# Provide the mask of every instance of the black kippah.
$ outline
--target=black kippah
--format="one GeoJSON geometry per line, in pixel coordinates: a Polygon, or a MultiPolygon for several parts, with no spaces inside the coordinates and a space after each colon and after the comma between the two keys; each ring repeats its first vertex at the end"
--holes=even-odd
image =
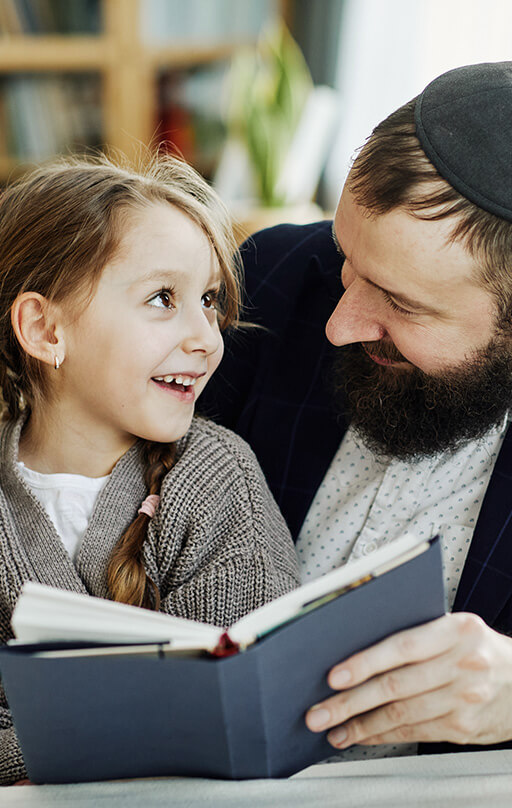
{"type": "Polygon", "coordinates": [[[441,176],[463,195],[480,207],[508,221],[512,221],[512,61],[496,63],[486,63],[467,66],[451,70],[432,81],[419,96],[415,108],[416,133],[426,154],[441,176]]]}

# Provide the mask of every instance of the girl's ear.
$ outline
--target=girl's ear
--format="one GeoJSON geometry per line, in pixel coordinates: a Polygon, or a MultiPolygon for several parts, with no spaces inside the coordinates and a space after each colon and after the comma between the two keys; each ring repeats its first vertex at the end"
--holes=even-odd
{"type": "Polygon", "coordinates": [[[17,339],[23,350],[31,356],[47,364],[58,367],[63,361],[65,354],[65,344],[63,330],[60,324],[58,306],[52,304],[43,296],[35,292],[24,292],[17,297],[11,308],[11,323],[17,339]]]}

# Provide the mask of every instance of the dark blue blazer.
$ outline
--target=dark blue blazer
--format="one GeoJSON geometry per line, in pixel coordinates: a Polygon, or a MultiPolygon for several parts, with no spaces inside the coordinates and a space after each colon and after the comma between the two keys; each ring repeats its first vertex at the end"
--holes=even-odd
{"type": "MultiPolygon", "coordinates": [[[[333,243],[330,220],[305,226],[282,225],[256,234],[242,249],[246,283],[245,319],[262,327],[239,331],[227,338],[224,360],[200,400],[203,411],[237,432],[248,441],[257,455],[271,489],[289,525],[292,535],[296,538],[316,492],[343,437],[348,423],[334,412],[330,389],[331,367],[335,351],[325,337],[325,324],[343,291],[340,277],[341,259],[333,243]]],[[[512,433],[509,429],[494,469],[483,503],[457,593],[454,609],[474,612],[499,631],[512,634],[512,433]]]]}

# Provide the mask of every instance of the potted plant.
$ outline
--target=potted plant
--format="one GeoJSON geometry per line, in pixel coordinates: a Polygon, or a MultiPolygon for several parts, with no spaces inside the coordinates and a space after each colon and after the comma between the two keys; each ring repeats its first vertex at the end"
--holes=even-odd
{"type": "Polygon", "coordinates": [[[228,81],[227,106],[226,116],[228,133],[228,140],[215,180],[216,187],[230,205],[243,235],[282,221],[303,222],[321,218],[321,209],[311,203],[311,198],[289,202],[283,176],[291,146],[313,90],[313,83],[310,72],[300,49],[283,22],[279,21],[265,31],[254,48],[241,50],[234,57],[228,81]]]}

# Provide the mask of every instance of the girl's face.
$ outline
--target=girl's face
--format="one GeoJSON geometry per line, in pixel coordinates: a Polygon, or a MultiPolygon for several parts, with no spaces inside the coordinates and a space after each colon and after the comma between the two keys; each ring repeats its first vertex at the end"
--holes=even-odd
{"type": "Polygon", "coordinates": [[[185,214],[170,204],[156,203],[129,216],[117,255],[104,269],[92,300],[86,309],[64,326],[65,359],[58,373],[59,412],[93,445],[98,444],[123,452],[139,437],[152,441],[171,442],[184,435],[191,424],[195,401],[221,360],[223,344],[217,318],[216,298],[220,285],[220,273],[216,257],[204,232],[185,214]]]}

